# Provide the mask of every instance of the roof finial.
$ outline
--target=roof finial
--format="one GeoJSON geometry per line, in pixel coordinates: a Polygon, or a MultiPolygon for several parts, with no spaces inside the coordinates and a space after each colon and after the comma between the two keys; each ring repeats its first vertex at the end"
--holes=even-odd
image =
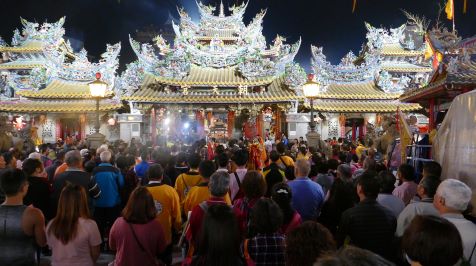
{"type": "Polygon", "coordinates": [[[220,4],[219,13],[219,17],[223,18],[224,16],[225,18],[224,9],[223,0],[222,2],[221,0],[220,4]]]}

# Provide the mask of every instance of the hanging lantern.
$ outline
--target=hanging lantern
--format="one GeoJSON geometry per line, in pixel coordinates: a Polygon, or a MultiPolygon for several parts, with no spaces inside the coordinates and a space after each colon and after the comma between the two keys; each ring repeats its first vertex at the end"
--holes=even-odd
{"type": "Polygon", "coordinates": [[[8,119],[11,123],[13,120],[13,115],[11,114],[8,115],[8,119]]]}

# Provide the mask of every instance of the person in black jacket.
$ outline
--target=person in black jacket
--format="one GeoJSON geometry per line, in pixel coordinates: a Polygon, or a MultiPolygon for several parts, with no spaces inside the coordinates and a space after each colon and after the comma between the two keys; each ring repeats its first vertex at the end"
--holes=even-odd
{"type": "Polygon", "coordinates": [[[86,172],[81,169],[82,163],[82,158],[80,152],[76,150],[73,150],[66,153],[65,158],[65,162],[68,167],[66,171],[58,175],[54,180],[53,186],[52,201],[52,213],[56,214],[56,209],[61,191],[66,184],[66,183],[70,183],[82,186],[88,192],[89,196],[88,204],[91,210],[93,204],[92,203],[92,199],[99,198],[101,191],[95,180],[91,175],[92,174],[86,172]]]}
{"type": "Polygon", "coordinates": [[[57,153],[57,158],[53,161],[52,165],[49,166],[45,168],[46,174],[47,172],[48,181],[51,185],[53,183],[54,175],[56,170],[59,166],[63,164],[65,155],[65,152],[62,150],[57,153]]]}
{"type": "Polygon", "coordinates": [[[27,176],[29,184],[29,188],[27,193],[24,199],[24,205],[29,205],[31,204],[42,211],[48,221],[50,217],[51,218],[49,206],[50,186],[46,177],[46,173],[44,171],[43,163],[37,159],[33,159],[29,158],[24,161],[22,165],[22,169],[27,176]]]}

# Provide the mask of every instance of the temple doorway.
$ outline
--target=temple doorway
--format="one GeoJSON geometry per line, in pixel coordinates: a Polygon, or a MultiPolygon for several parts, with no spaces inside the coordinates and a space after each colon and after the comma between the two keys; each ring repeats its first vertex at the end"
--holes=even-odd
{"type": "Polygon", "coordinates": [[[82,138],[81,133],[81,125],[78,119],[79,118],[61,118],[60,121],[61,129],[60,133],[60,137],[64,140],[66,140],[68,136],[72,139],[76,139],[78,140],[82,138]]]}

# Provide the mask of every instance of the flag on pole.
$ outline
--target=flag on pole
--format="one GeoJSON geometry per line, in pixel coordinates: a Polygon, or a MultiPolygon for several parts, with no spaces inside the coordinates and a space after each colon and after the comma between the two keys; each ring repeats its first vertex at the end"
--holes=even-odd
{"type": "Polygon", "coordinates": [[[402,163],[406,162],[407,156],[407,146],[412,144],[412,137],[410,128],[406,120],[406,117],[400,109],[398,106],[397,111],[397,125],[398,125],[397,129],[399,132],[400,137],[401,157],[401,161],[402,163]]]}
{"type": "Polygon", "coordinates": [[[467,10],[467,0],[464,0],[463,11],[464,14],[466,14],[467,10]]]}
{"type": "Polygon", "coordinates": [[[354,13],[356,8],[357,0],[353,0],[352,14],[353,13],[354,13]]]}
{"type": "Polygon", "coordinates": [[[445,8],[445,13],[447,14],[447,18],[448,20],[452,20],[454,17],[454,0],[448,0],[446,5],[445,8]]]}

